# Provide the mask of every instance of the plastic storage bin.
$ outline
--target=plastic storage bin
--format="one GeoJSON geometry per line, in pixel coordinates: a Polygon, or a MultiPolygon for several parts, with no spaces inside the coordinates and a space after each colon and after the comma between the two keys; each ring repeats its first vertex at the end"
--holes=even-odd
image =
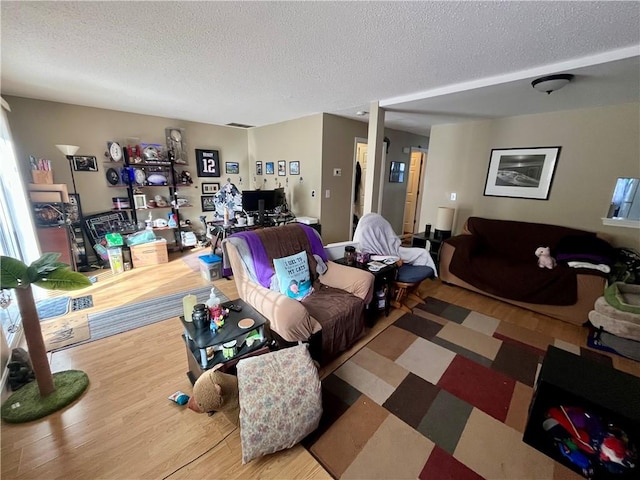
{"type": "Polygon", "coordinates": [[[207,280],[212,281],[218,279],[222,277],[222,258],[216,255],[211,254],[207,255],[199,256],[200,270],[202,277],[207,280]]]}

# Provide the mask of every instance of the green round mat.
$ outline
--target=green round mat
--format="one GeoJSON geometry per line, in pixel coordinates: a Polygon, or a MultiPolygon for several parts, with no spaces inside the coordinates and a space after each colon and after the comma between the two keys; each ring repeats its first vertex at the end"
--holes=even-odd
{"type": "Polygon", "coordinates": [[[55,390],[52,394],[44,398],[40,396],[37,382],[33,381],[19,389],[8,398],[2,406],[0,411],[2,420],[11,423],[21,423],[35,420],[46,416],[65,407],[81,396],[90,383],[88,377],[84,372],[77,370],[68,370],[52,374],[55,390]]]}

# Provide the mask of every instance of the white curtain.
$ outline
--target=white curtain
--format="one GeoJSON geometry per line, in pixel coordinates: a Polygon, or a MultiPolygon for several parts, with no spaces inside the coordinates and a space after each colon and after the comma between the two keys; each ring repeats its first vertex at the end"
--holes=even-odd
{"type": "MultiPolygon", "coordinates": [[[[39,245],[36,237],[34,225],[25,187],[26,183],[18,167],[8,121],[7,114],[10,109],[5,99],[0,99],[2,103],[0,125],[0,176],[0,255],[14,257],[28,264],[40,257],[39,245]]],[[[3,327],[3,332],[9,345],[14,346],[18,339],[19,327],[16,323],[16,318],[11,318],[8,309],[1,309],[0,316],[3,327]]],[[[12,302],[15,303],[15,295],[9,291],[4,293],[12,295],[12,302]]],[[[13,311],[18,311],[14,307],[13,311]]]]}

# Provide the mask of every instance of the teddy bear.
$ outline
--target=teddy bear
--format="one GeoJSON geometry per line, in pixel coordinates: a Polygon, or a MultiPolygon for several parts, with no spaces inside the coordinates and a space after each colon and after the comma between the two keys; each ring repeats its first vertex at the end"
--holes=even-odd
{"type": "Polygon", "coordinates": [[[552,269],[556,267],[556,263],[555,259],[551,256],[549,247],[538,247],[535,252],[535,254],[538,258],[538,266],[541,268],[545,268],[552,269]]]}
{"type": "Polygon", "coordinates": [[[188,408],[198,413],[207,413],[211,414],[216,411],[221,411],[233,425],[238,426],[239,420],[240,409],[237,377],[215,370],[206,370],[197,380],[194,385],[192,395],[188,402],[188,408]]]}

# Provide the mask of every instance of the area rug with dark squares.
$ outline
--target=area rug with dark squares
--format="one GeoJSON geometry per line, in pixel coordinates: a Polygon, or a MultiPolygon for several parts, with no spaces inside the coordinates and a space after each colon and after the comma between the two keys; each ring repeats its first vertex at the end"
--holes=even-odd
{"type": "Polygon", "coordinates": [[[608,356],[433,298],[427,298],[427,303],[402,316],[322,381],[324,414],[318,429],[302,443],[334,478],[401,479],[578,479],[582,477],[522,441],[536,376],[549,344],[610,365],[612,360],[608,356]]]}

